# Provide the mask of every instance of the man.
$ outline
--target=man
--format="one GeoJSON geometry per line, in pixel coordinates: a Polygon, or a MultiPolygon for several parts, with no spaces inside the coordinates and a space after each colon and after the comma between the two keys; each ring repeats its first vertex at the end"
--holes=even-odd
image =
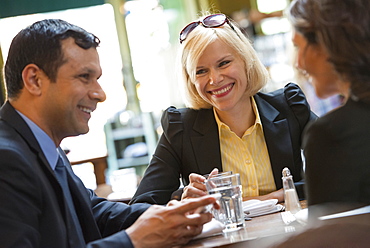
{"type": "Polygon", "coordinates": [[[98,197],[90,190],[86,189],[78,178],[73,173],[67,158],[59,147],[60,142],[67,136],[74,136],[88,132],[88,122],[98,103],[103,101],[107,97],[97,81],[102,73],[96,48],[100,39],[78,27],[62,20],[51,19],[37,22],[18,33],[12,42],[5,67],[5,78],[8,98],[0,112],[0,247],[167,247],[188,242],[193,237],[201,232],[203,224],[211,220],[211,214],[192,214],[196,209],[215,202],[212,196],[185,202],[171,202],[168,207],[137,204],[130,206],[120,203],[114,203],[98,197]]]}

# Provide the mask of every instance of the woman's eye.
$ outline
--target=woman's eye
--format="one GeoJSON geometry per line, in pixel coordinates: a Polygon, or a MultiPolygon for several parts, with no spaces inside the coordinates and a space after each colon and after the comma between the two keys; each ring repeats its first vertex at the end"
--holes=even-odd
{"type": "Polygon", "coordinates": [[[198,75],[206,73],[206,70],[204,69],[200,69],[196,71],[196,75],[198,75]]]}
{"type": "Polygon", "coordinates": [[[219,65],[221,67],[230,63],[232,61],[228,60],[224,60],[226,61],[222,61],[219,65]]]}

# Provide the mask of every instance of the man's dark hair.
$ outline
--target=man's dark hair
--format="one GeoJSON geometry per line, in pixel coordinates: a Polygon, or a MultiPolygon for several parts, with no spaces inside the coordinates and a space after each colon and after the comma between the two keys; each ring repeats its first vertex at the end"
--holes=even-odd
{"type": "Polygon", "coordinates": [[[57,19],[48,19],[39,21],[20,31],[14,38],[11,44],[4,70],[8,98],[16,98],[23,88],[22,71],[29,64],[34,64],[44,71],[44,72],[53,83],[56,79],[58,69],[64,62],[64,56],[62,52],[61,41],[71,37],[73,38],[78,46],[84,49],[95,48],[99,45],[100,41],[96,36],[75,25],[69,23],[63,20],[57,19]]]}

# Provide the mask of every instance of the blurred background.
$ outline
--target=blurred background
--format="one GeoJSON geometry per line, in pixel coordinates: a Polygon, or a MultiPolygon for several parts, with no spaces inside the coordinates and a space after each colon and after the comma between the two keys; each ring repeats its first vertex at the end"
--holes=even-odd
{"type": "Polygon", "coordinates": [[[39,20],[49,18],[60,18],[82,27],[100,38],[101,44],[98,50],[100,56],[103,75],[99,81],[107,95],[107,100],[99,104],[90,121],[90,132],[84,135],[66,138],[62,144],[70,160],[77,175],[81,177],[87,187],[98,191],[100,186],[114,184],[118,177],[125,181],[127,187],[114,187],[125,191],[110,197],[119,198],[132,195],[146,168],[161,134],[160,119],[162,111],[170,106],[184,107],[176,73],[176,57],[179,44],[178,39],[179,33],[184,26],[200,16],[204,11],[224,13],[240,25],[245,34],[252,42],[260,58],[269,71],[272,78],[263,91],[271,91],[282,87],[291,80],[300,84],[306,94],[313,109],[319,116],[339,105],[339,96],[324,100],[317,99],[308,80],[297,73],[294,67],[294,50],[291,40],[291,27],[283,11],[289,6],[290,0],[104,0],[0,0],[0,30],[1,104],[6,98],[4,91],[3,66],[11,40],[21,29],[39,20]]]}

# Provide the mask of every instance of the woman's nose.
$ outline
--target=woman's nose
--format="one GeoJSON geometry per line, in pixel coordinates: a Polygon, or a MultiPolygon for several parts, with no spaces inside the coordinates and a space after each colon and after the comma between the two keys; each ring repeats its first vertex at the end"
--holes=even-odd
{"type": "Polygon", "coordinates": [[[223,79],[223,77],[221,73],[217,70],[210,70],[210,76],[209,74],[210,84],[213,85],[218,85],[223,79]]]}

